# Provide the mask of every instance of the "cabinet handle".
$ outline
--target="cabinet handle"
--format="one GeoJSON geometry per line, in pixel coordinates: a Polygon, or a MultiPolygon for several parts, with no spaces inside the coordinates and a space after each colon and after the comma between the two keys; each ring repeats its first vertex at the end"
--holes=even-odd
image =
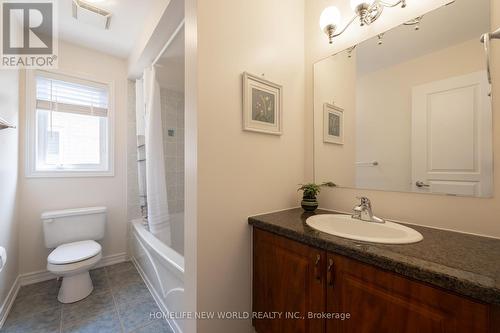
{"type": "Polygon", "coordinates": [[[333,287],[334,283],[334,271],[333,273],[334,267],[334,263],[333,259],[330,258],[328,262],[327,275],[328,285],[329,287],[333,287]]]}
{"type": "Polygon", "coordinates": [[[315,269],[316,275],[315,273],[316,279],[316,280],[320,281],[321,279],[321,275],[319,266],[321,261],[321,255],[319,254],[317,254],[315,262],[315,269]]]}

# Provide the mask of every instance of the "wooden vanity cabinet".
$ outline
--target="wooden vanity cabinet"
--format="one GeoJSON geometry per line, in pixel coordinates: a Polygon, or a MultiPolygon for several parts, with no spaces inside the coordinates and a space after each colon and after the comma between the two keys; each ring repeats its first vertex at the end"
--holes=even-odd
{"type": "Polygon", "coordinates": [[[281,318],[253,319],[254,327],[258,333],[364,333],[382,332],[387,333],[468,333],[499,332],[498,319],[492,307],[457,295],[360,262],[343,256],[333,254],[254,228],[253,269],[253,311],[259,313],[283,313],[281,318]],[[335,319],[307,319],[309,313],[350,313],[350,318],[345,320],[335,319]],[[306,319],[288,319],[284,316],[287,311],[289,314],[298,313],[306,319]]]}
{"type": "Polygon", "coordinates": [[[308,312],[323,312],[325,308],[325,278],[324,269],[326,262],[326,252],[262,231],[254,228],[253,243],[253,310],[255,314],[253,322],[256,331],[260,333],[325,333],[325,320],[310,320],[301,318],[308,312]],[[280,317],[271,317],[273,314],[280,317]],[[266,318],[256,319],[262,316],[266,318]]]}
{"type": "Polygon", "coordinates": [[[328,320],[326,333],[349,332],[421,333],[454,333],[467,332],[484,333],[489,332],[489,306],[459,296],[375,267],[341,256],[329,254],[328,261],[333,262],[332,272],[327,289],[327,312],[347,312],[351,314],[350,320],[341,321],[337,320],[328,320]]]}

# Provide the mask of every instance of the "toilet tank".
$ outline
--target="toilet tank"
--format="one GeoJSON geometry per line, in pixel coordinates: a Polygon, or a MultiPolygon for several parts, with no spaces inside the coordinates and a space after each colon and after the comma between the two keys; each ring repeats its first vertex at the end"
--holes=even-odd
{"type": "Polygon", "coordinates": [[[44,212],[41,216],[43,227],[45,246],[48,248],[54,248],[62,244],[86,240],[101,240],[104,236],[107,217],[107,207],[91,207],[89,208],[83,208],[44,212]]]}

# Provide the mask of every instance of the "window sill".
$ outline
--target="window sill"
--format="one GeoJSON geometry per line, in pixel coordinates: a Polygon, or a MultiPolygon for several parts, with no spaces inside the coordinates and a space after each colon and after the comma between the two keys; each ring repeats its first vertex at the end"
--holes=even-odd
{"type": "Polygon", "coordinates": [[[76,178],[109,177],[114,177],[114,171],[34,171],[26,173],[26,178],[76,178]]]}

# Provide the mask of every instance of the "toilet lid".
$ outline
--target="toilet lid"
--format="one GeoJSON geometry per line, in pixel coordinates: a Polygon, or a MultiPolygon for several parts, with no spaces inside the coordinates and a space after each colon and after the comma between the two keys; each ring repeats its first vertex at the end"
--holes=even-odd
{"type": "Polygon", "coordinates": [[[61,245],[51,252],[47,259],[50,264],[67,264],[74,263],[88,259],[93,257],[97,255],[101,252],[101,245],[93,240],[89,240],[85,241],[82,241],[71,243],[61,245]]]}

